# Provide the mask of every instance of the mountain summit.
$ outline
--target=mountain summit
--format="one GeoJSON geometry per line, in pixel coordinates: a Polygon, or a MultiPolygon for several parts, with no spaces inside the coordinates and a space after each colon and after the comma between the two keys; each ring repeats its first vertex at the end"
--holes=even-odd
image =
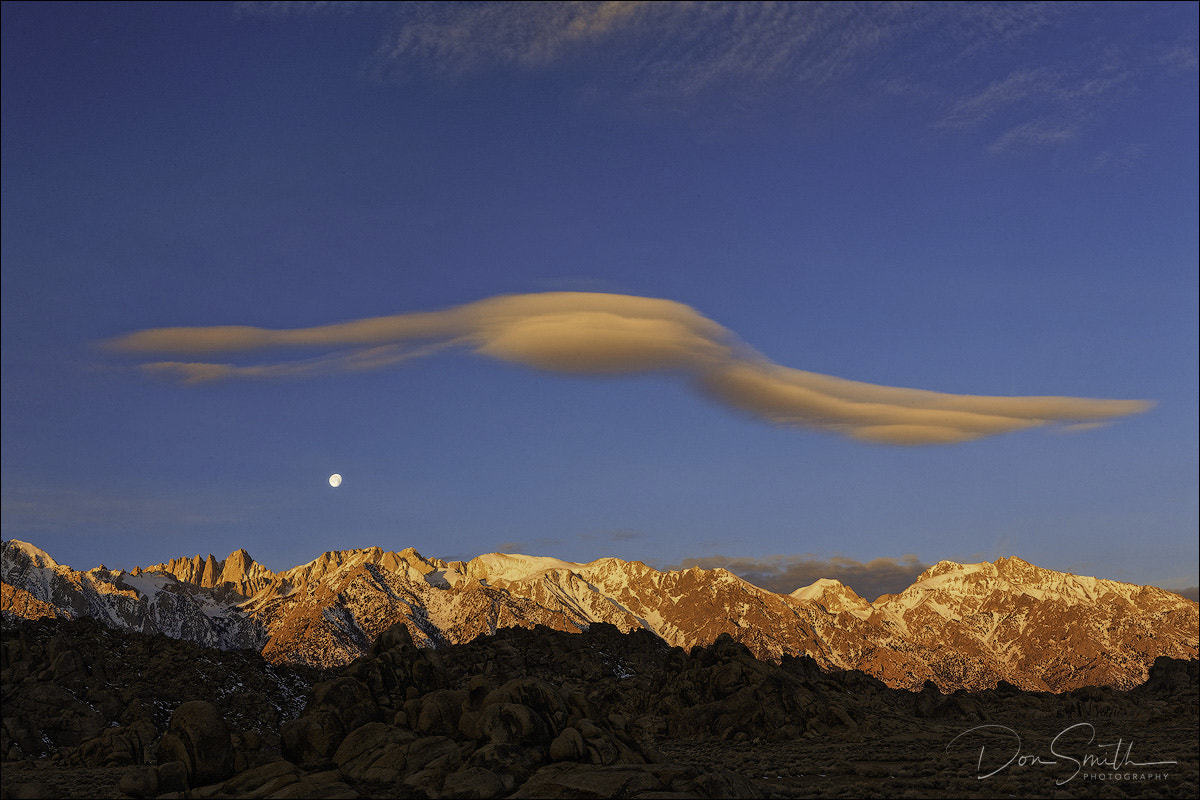
{"type": "Polygon", "coordinates": [[[1088,684],[1130,688],[1143,682],[1156,657],[1195,659],[1200,655],[1200,605],[1166,590],[1046,570],[1013,557],[971,565],[942,561],[927,569],[910,588],[870,603],[836,580],[823,579],[784,596],[764,590],[722,569],[665,571],[611,557],[581,564],[545,557],[491,553],[464,562],[427,558],[411,548],[395,552],[377,548],[327,552],[307,564],[274,574],[239,549],[222,561],[194,556],[127,572],[99,568],[78,573],[31,545],[12,540],[3,542],[3,616],[6,624],[21,618],[93,616],[112,626],[159,632],[217,647],[255,647],[270,661],[327,666],[344,665],[368,651],[376,636],[401,621],[417,645],[434,647],[469,641],[502,628],[544,626],[573,633],[601,621],[625,631],[646,629],[674,647],[708,645],[725,633],[766,661],[807,654],[826,670],[859,669],[894,687],[917,689],[930,680],[943,690],[993,688],[1001,680],[1027,690],[1065,691],[1088,684]]]}
{"type": "Polygon", "coordinates": [[[211,553],[204,560],[198,555],[188,558],[179,558],[145,568],[136,567],[129,573],[135,577],[147,573],[160,573],[170,575],[182,582],[209,589],[223,588],[227,592],[233,592],[248,597],[270,584],[275,574],[256,562],[245,549],[238,549],[221,561],[217,561],[211,553]]]}

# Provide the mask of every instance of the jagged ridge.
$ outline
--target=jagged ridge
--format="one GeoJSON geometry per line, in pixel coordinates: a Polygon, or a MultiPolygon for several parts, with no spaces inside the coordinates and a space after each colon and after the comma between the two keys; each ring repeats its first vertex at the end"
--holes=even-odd
{"type": "Polygon", "coordinates": [[[1022,689],[1064,691],[1088,684],[1128,688],[1142,683],[1155,657],[1196,658],[1200,647],[1197,604],[1165,590],[1055,572],[1013,558],[968,565],[939,561],[903,592],[870,603],[837,581],[825,578],[786,596],[763,590],[724,570],[657,571],[642,563],[606,558],[584,564],[534,556],[487,554],[465,562],[426,558],[410,547],[395,553],[377,548],[328,552],[309,563],[275,574],[238,549],[223,561],[195,556],[124,573],[100,569],[76,573],[30,545],[13,541],[4,543],[4,618],[96,616],[114,627],[155,630],[217,646],[257,646],[269,661],[332,667],[365,654],[376,637],[399,620],[419,645],[437,647],[469,641],[504,628],[541,626],[574,633],[600,621],[624,631],[646,629],[673,646],[707,645],[725,632],[765,661],[806,654],[823,669],[859,669],[894,687],[917,689],[930,680],[944,690],[993,688],[1001,679],[1022,689]]]}
{"type": "Polygon", "coordinates": [[[146,633],[158,633],[220,649],[260,649],[265,637],[261,625],[237,607],[238,594],[231,603],[229,594],[180,580],[165,572],[135,572],[111,571],[102,566],[83,572],[59,564],[41,550],[22,542],[4,541],[2,555],[0,613],[6,623],[17,619],[40,618],[96,618],[110,627],[146,633]]]}

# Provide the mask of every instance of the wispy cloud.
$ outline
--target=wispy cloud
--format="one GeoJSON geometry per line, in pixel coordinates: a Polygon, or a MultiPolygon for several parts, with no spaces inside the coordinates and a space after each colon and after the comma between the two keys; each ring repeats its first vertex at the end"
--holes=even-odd
{"type": "Polygon", "coordinates": [[[1035,68],[1019,67],[1003,78],[956,99],[935,124],[942,129],[967,129],[986,128],[1001,131],[988,148],[995,153],[1060,144],[1076,138],[1095,108],[1127,85],[1130,76],[1116,64],[1086,70],[1043,67],[1035,68]]]}
{"type": "Polygon", "coordinates": [[[770,82],[784,82],[792,88],[817,88],[836,78],[862,71],[870,54],[904,34],[928,25],[941,14],[935,6],[858,5],[845,3],[645,2],[577,2],[571,3],[501,2],[481,4],[407,4],[375,54],[375,75],[396,79],[423,72],[456,77],[494,68],[538,69],[586,56],[604,64],[605,81],[636,97],[687,97],[718,87],[736,88],[743,92],[770,82]]]}
{"type": "MultiPolygon", "coordinates": [[[[1196,44],[1192,36],[1137,47],[1120,40],[1120,29],[1095,25],[1096,8],[1072,3],[628,2],[367,3],[381,19],[382,32],[366,72],[383,81],[404,81],[423,75],[458,81],[487,71],[541,72],[570,69],[584,96],[618,98],[641,107],[685,108],[694,106],[777,107],[780,102],[826,114],[824,102],[836,97],[859,106],[901,91],[927,112],[931,126],[945,133],[982,131],[996,154],[1057,145],[1079,139],[1113,100],[1149,79],[1195,72],[1196,44]],[[1057,38],[1067,31],[1080,42],[1065,48],[1057,38]]],[[[346,3],[241,3],[239,15],[346,14],[346,3]]]]}
{"type": "Polygon", "coordinates": [[[1060,426],[1055,431],[1059,433],[1066,434],[1081,433],[1106,427],[1112,423],[1106,421],[1098,422],[1086,422],[1060,426]]]}
{"type": "Polygon", "coordinates": [[[335,353],[308,359],[256,365],[243,365],[197,362],[163,361],[143,364],[140,368],[148,374],[161,374],[171,377],[185,376],[185,383],[199,383],[229,379],[289,378],[310,377],[348,372],[368,371],[393,365],[411,359],[431,354],[441,347],[435,344],[423,347],[406,348],[399,345],[385,345],[335,353]]]}
{"type": "Polygon", "coordinates": [[[397,20],[397,27],[388,35],[376,54],[379,68],[419,68],[455,76],[498,66],[538,67],[546,65],[621,31],[629,29],[640,19],[661,13],[658,3],[634,2],[591,2],[569,3],[545,2],[502,2],[475,4],[416,3],[407,5],[397,20]]]}
{"type": "Polygon", "coordinates": [[[1136,144],[1130,144],[1116,150],[1104,150],[1095,157],[1091,168],[1091,172],[1099,172],[1111,169],[1122,170],[1130,168],[1146,155],[1145,148],[1136,144]]]}
{"type": "Polygon", "coordinates": [[[804,427],[845,435],[862,441],[906,445],[960,442],[1039,426],[1090,423],[1138,413],[1151,407],[1147,401],[1091,399],[1053,396],[1004,397],[951,394],[858,382],[781,366],[756,353],[725,328],[686,305],[668,300],[617,294],[574,292],[552,292],[535,294],[503,295],[440,311],[407,313],[300,329],[274,330],[245,326],[162,328],[139,331],[99,343],[112,353],[194,355],[286,349],[339,348],[335,353],[313,358],[247,366],[209,361],[147,361],[140,366],[147,374],[171,376],[189,385],[224,379],[278,378],[378,368],[449,347],[460,347],[494,359],[561,374],[616,375],[662,371],[684,378],[700,393],[727,406],[778,425],[804,427]]]}
{"type": "Polygon", "coordinates": [[[724,568],[756,586],[785,595],[823,578],[830,578],[838,580],[872,603],[881,595],[898,593],[909,587],[928,566],[911,554],[898,558],[879,558],[864,562],[837,556],[827,559],[816,559],[806,555],[778,556],[757,559],[751,558],[716,556],[686,559],[669,569],[684,569],[695,566],[707,569],[724,568]]]}
{"type": "MultiPolygon", "coordinates": [[[[425,71],[455,76],[504,67],[539,69],[587,54],[605,62],[608,79],[620,81],[644,94],[693,93],[715,85],[734,84],[743,91],[755,84],[782,81],[790,88],[816,88],[843,77],[864,77],[886,64],[888,74],[936,72],[936,63],[961,59],[1032,34],[1062,19],[1063,4],[1034,3],[910,4],[825,2],[783,3],[735,2],[601,2],[405,3],[376,55],[379,67],[395,76],[425,71]],[[915,37],[934,32],[935,51],[927,50],[931,41],[915,37]],[[919,44],[923,51],[916,53],[905,50],[919,44]]],[[[280,11],[279,4],[264,4],[263,12],[280,11]]],[[[243,4],[243,10],[255,10],[256,4],[243,4]]]]}
{"type": "Polygon", "coordinates": [[[944,127],[972,127],[992,117],[1003,110],[1033,98],[1040,98],[1054,95],[1059,81],[1058,77],[1054,72],[1044,69],[1019,69],[1002,80],[993,83],[979,91],[958,99],[946,112],[937,124],[944,127]]]}

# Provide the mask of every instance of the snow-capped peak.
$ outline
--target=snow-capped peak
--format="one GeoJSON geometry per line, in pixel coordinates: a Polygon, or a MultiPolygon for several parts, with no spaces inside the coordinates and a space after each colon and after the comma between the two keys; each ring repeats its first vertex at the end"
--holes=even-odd
{"type": "Polygon", "coordinates": [[[799,588],[792,592],[790,596],[799,600],[804,600],[815,599],[831,591],[839,593],[847,588],[841,582],[835,579],[827,578],[821,578],[807,586],[799,588]]]}
{"type": "Polygon", "coordinates": [[[34,566],[45,568],[52,568],[60,565],[49,554],[33,545],[26,542],[14,539],[11,539],[4,542],[5,550],[12,548],[22,553],[30,559],[34,566]]]}
{"type": "Polygon", "coordinates": [[[822,578],[807,586],[796,590],[788,596],[798,601],[815,603],[824,607],[831,613],[837,614],[846,611],[862,619],[868,619],[874,611],[873,605],[836,579],[822,578]]]}
{"type": "Polygon", "coordinates": [[[578,570],[586,565],[550,557],[540,557],[517,554],[491,553],[478,556],[466,564],[465,574],[468,579],[492,582],[501,581],[512,582],[528,580],[550,571],[559,570],[578,570]]]}
{"type": "Polygon", "coordinates": [[[391,553],[378,547],[328,552],[305,565],[275,575],[241,550],[221,562],[199,556],[177,559],[144,572],[74,571],[26,542],[4,542],[4,592],[0,605],[4,617],[93,616],[115,627],[151,630],[218,646],[259,646],[266,659],[332,666],[361,656],[375,636],[397,621],[405,621],[415,642],[431,646],[468,641],[502,627],[543,625],[561,630],[580,630],[598,622],[648,631],[673,646],[692,647],[729,634],[762,658],[807,654],[827,669],[863,669],[894,686],[918,688],[931,679],[944,689],[985,688],[1002,679],[1028,689],[1059,691],[1096,683],[1128,688],[1141,682],[1155,657],[1196,658],[1198,604],[1163,590],[1047,570],[1015,558],[972,564],[939,561],[903,592],[868,602],[838,580],[826,577],[784,596],[761,589],[723,569],[657,570],[641,562],[609,557],[582,564],[555,558],[493,552],[462,563],[424,557],[410,548],[391,553]]]}

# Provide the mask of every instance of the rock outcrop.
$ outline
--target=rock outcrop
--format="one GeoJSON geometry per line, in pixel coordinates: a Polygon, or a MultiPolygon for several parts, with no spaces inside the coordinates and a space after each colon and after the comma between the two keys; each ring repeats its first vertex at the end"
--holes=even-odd
{"type": "Polygon", "coordinates": [[[171,575],[180,581],[203,588],[220,590],[224,596],[244,599],[269,586],[275,578],[274,573],[256,562],[245,549],[239,549],[229,554],[226,559],[219,561],[210,553],[205,560],[198,555],[188,558],[178,558],[145,568],[134,567],[130,574],[136,576],[145,573],[158,573],[171,575]]]}
{"type": "MultiPolygon", "coordinates": [[[[841,787],[854,794],[858,783],[806,784],[798,774],[794,793],[780,791],[777,772],[764,775],[760,756],[741,766],[721,753],[783,753],[802,748],[856,747],[864,766],[850,769],[860,777],[886,777],[898,768],[876,766],[876,754],[894,746],[911,755],[910,777],[929,774],[926,751],[911,753],[912,738],[938,729],[940,751],[956,733],[983,724],[1025,725],[1047,718],[1060,730],[1075,723],[1119,719],[1128,736],[1177,727],[1193,745],[1200,715],[1198,662],[1159,658],[1145,683],[1131,691],[1089,687],[1064,693],[1024,692],[1007,683],[983,692],[942,694],[932,683],[919,692],[896,690],[859,671],[824,672],[811,657],[784,657],[779,664],[761,660],[727,634],[707,647],[677,648],[645,630],[627,633],[602,622],[579,634],[542,627],[504,629],[464,644],[419,648],[403,623],[383,631],[366,653],[336,671],[286,671],[249,652],[228,653],[164,637],[111,630],[92,620],[40,620],[5,630],[0,646],[4,717],[0,740],[4,797],[39,791],[47,796],[218,797],[803,797],[841,787]],[[85,790],[67,780],[74,769],[91,776],[85,790]],[[29,779],[63,781],[30,790],[29,779]],[[111,776],[112,787],[94,783],[99,774],[111,776]],[[667,754],[716,753],[679,760],[667,754]]],[[[947,785],[946,797],[976,785],[971,776],[947,785]]],[[[1173,751],[1188,772],[1183,785],[1194,782],[1194,759],[1173,751]]]]}

